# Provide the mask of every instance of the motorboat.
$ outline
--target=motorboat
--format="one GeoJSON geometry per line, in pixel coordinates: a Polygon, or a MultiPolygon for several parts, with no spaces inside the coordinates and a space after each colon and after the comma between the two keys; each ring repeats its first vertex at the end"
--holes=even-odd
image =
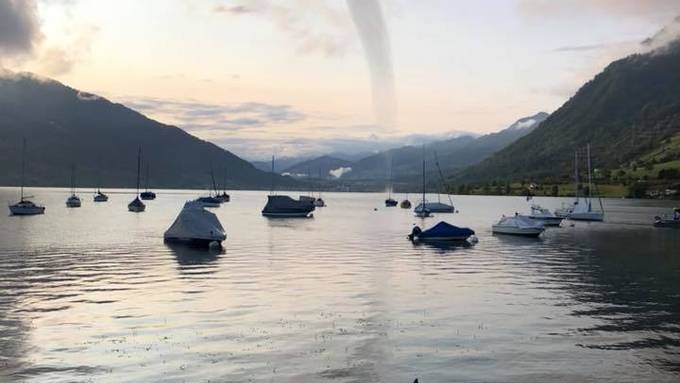
{"type": "Polygon", "coordinates": [[[663,214],[662,216],[658,216],[654,217],[654,226],[659,227],[671,227],[680,228],[680,208],[673,208],[673,215],[663,214]]]}
{"type": "Polygon", "coordinates": [[[107,202],[109,197],[98,189],[93,198],[94,202],[107,202]]]}
{"type": "Polygon", "coordinates": [[[29,200],[30,197],[24,195],[25,173],[26,141],[24,138],[22,149],[22,165],[21,178],[20,197],[20,201],[14,204],[10,204],[8,207],[10,211],[11,215],[20,216],[37,215],[44,214],[45,207],[37,204],[29,200]]]}
{"type": "Polygon", "coordinates": [[[79,197],[77,195],[73,194],[71,196],[67,198],[66,202],[66,206],[70,208],[76,208],[81,207],[81,201],[79,197]]]}
{"type": "Polygon", "coordinates": [[[75,168],[73,165],[71,173],[71,196],[67,198],[66,202],[66,206],[69,208],[77,208],[81,207],[81,201],[79,197],[75,194],[75,168]]]}
{"type": "Polygon", "coordinates": [[[412,205],[410,201],[407,198],[400,203],[400,208],[405,209],[410,209],[412,205]]]}
{"type": "Polygon", "coordinates": [[[285,195],[269,195],[267,203],[262,211],[262,215],[266,217],[308,217],[315,208],[314,202],[308,197],[305,198],[301,197],[297,200],[285,195]]]}
{"type": "Polygon", "coordinates": [[[137,170],[136,189],[136,194],[134,200],[128,204],[128,211],[137,213],[145,211],[145,204],[141,201],[139,197],[140,181],[141,154],[141,147],[140,145],[138,152],[137,170]]]}
{"type": "Polygon", "coordinates": [[[454,206],[450,205],[440,202],[429,202],[425,201],[418,204],[414,210],[415,213],[418,213],[424,209],[428,210],[434,213],[454,213],[455,211],[454,206]]]}
{"type": "Polygon", "coordinates": [[[147,190],[139,194],[142,200],[155,200],[156,196],[155,192],[154,192],[147,190]]]}
{"type": "Polygon", "coordinates": [[[561,208],[556,209],[554,213],[555,216],[561,218],[568,218],[571,213],[573,212],[575,203],[566,203],[562,202],[561,208]]]}
{"type": "Polygon", "coordinates": [[[164,241],[171,242],[183,243],[197,246],[206,247],[214,245],[221,246],[222,241],[226,240],[226,236],[225,231],[219,220],[215,214],[205,209],[203,204],[197,201],[189,201],[185,203],[183,208],[171,226],[164,234],[164,241]]]}
{"type": "MultiPolygon", "coordinates": [[[[571,220],[590,221],[604,221],[604,210],[601,198],[597,198],[599,205],[599,209],[593,209],[593,189],[594,185],[592,181],[590,143],[587,147],[588,184],[588,195],[581,199],[579,199],[578,190],[578,171],[576,169],[577,189],[577,198],[573,205],[573,208],[567,217],[571,220]]],[[[578,163],[578,151],[576,157],[576,162],[578,163]]],[[[575,168],[578,169],[578,165],[575,168]]]]}
{"type": "Polygon", "coordinates": [[[221,202],[218,198],[211,196],[206,196],[204,197],[200,197],[195,200],[195,201],[200,203],[205,207],[215,208],[221,206],[221,202]]]}
{"type": "Polygon", "coordinates": [[[503,234],[525,236],[538,236],[545,231],[544,224],[540,221],[534,220],[526,216],[516,214],[515,216],[508,216],[510,217],[503,216],[498,223],[492,225],[492,233],[497,234],[503,234]]]}
{"type": "Polygon", "coordinates": [[[441,220],[438,224],[426,230],[422,230],[418,225],[414,227],[408,237],[412,241],[416,242],[429,241],[464,241],[475,234],[475,232],[468,228],[455,226],[441,220]]]}
{"type": "Polygon", "coordinates": [[[35,215],[44,214],[45,208],[46,207],[38,205],[31,201],[22,197],[20,201],[15,204],[9,205],[9,209],[12,215],[20,216],[35,215]]]}
{"type": "Polygon", "coordinates": [[[315,207],[325,207],[326,205],[324,200],[320,197],[319,197],[315,199],[314,203],[315,207]]]}
{"type": "Polygon", "coordinates": [[[398,205],[398,201],[390,197],[388,197],[385,201],[385,206],[388,207],[394,207],[398,205]]]}
{"type": "Polygon", "coordinates": [[[529,218],[534,220],[543,222],[543,226],[559,226],[564,218],[559,217],[554,214],[548,209],[535,204],[530,206],[530,211],[529,218]]]}

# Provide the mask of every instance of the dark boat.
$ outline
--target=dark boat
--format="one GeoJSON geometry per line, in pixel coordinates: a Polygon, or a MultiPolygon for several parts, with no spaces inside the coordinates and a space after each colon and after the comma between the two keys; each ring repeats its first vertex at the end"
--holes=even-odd
{"type": "Polygon", "coordinates": [[[415,226],[412,231],[408,236],[409,239],[413,241],[465,241],[471,236],[475,234],[475,232],[469,228],[459,227],[455,226],[443,221],[442,221],[429,229],[423,231],[419,226],[415,226]]]}
{"type": "Polygon", "coordinates": [[[140,194],[141,199],[144,200],[153,200],[156,198],[156,194],[153,192],[148,190],[141,193],[140,194]]]}
{"type": "Polygon", "coordinates": [[[141,156],[141,146],[138,151],[137,172],[136,194],[134,200],[128,204],[128,210],[131,212],[136,212],[136,213],[145,211],[145,205],[139,198],[140,178],[141,156]]]}
{"type": "Polygon", "coordinates": [[[218,207],[221,205],[221,201],[218,198],[210,196],[205,196],[207,197],[200,197],[196,199],[196,201],[201,203],[203,206],[208,207],[218,207]]]}
{"type": "Polygon", "coordinates": [[[385,200],[385,206],[388,207],[392,207],[397,206],[398,202],[390,197],[385,200]]]}
{"type": "Polygon", "coordinates": [[[315,210],[314,200],[306,198],[302,198],[297,200],[285,195],[269,195],[267,203],[262,211],[262,215],[266,217],[280,217],[284,218],[297,217],[308,217],[311,212],[315,210]]]}

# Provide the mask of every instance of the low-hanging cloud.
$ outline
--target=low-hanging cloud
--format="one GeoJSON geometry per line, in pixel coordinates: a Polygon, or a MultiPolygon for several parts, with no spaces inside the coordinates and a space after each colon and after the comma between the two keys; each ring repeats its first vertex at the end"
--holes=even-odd
{"type": "Polygon", "coordinates": [[[393,129],[396,124],[396,100],[393,68],[389,35],[384,19],[381,7],[378,0],[346,0],[357,31],[361,41],[369,68],[372,84],[374,110],[378,124],[384,128],[393,129]]]}
{"type": "Polygon", "coordinates": [[[38,15],[36,2],[33,0],[0,0],[0,56],[4,58],[16,56],[26,56],[32,54],[36,45],[42,37],[38,15]]]}
{"type": "Polygon", "coordinates": [[[352,171],[352,167],[339,167],[341,168],[334,169],[329,171],[329,175],[337,179],[337,178],[341,178],[343,175],[352,171]]]}

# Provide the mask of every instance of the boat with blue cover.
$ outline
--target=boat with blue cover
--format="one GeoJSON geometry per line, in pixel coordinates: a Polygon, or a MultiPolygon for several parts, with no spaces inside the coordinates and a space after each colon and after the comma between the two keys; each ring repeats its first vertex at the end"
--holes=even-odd
{"type": "Polygon", "coordinates": [[[422,230],[419,226],[415,226],[408,238],[413,241],[464,241],[475,234],[475,233],[472,229],[464,227],[457,227],[441,220],[438,224],[426,230],[422,230]]]}

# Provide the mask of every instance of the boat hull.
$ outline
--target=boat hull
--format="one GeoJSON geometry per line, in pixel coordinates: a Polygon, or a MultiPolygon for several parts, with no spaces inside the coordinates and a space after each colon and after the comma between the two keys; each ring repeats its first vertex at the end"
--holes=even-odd
{"type": "Polygon", "coordinates": [[[28,208],[11,205],[9,208],[11,215],[18,216],[22,216],[39,215],[44,214],[45,208],[46,207],[38,206],[28,208]]]}
{"type": "Polygon", "coordinates": [[[266,217],[277,218],[306,218],[310,216],[311,212],[268,212],[262,211],[262,215],[266,217]]]}
{"type": "Polygon", "coordinates": [[[94,202],[106,202],[108,201],[108,197],[106,196],[98,195],[93,198],[94,202]]]}
{"type": "Polygon", "coordinates": [[[520,228],[512,226],[506,226],[492,225],[492,233],[495,234],[513,235],[517,236],[536,237],[543,233],[545,229],[536,227],[537,228],[520,228]]]}
{"type": "Polygon", "coordinates": [[[600,212],[584,212],[582,213],[576,212],[570,214],[568,218],[571,220],[580,221],[603,221],[604,217],[604,214],[600,212]]]}
{"type": "Polygon", "coordinates": [[[81,207],[81,203],[80,199],[68,199],[66,202],[66,206],[69,208],[76,208],[81,207]]]}
{"type": "Polygon", "coordinates": [[[385,199],[385,206],[388,207],[393,207],[397,206],[398,202],[395,200],[391,199],[387,199],[386,201],[385,199]]]}
{"type": "Polygon", "coordinates": [[[148,192],[144,192],[140,194],[140,198],[143,200],[155,200],[156,196],[155,193],[148,192]]]}
{"type": "MultiPolygon", "coordinates": [[[[425,208],[433,213],[454,213],[454,207],[443,203],[437,202],[425,202],[425,208]]],[[[418,213],[423,210],[423,203],[419,203],[414,210],[415,213],[418,213]]]]}
{"type": "Polygon", "coordinates": [[[557,216],[553,217],[530,216],[529,216],[529,218],[533,220],[542,222],[544,226],[560,226],[560,225],[564,218],[558,217],[557,216]]]}
{"type": "Polygon", "coordinates": [[[653,226],[658,227],[665,227],[676,228],[680,228],[680,220],[669,219],[657,218],[654,222],[653,226]]]}
{"type": "Polygon", "coordinates": [[[311,212],[315,210],[314,201],[309,197],[302,197],[298,200],[293,199],[288,196],[270,195],[267,203],[261,212],[263,216],[273,218],[301,218],[308,217],[311,212]]]}

